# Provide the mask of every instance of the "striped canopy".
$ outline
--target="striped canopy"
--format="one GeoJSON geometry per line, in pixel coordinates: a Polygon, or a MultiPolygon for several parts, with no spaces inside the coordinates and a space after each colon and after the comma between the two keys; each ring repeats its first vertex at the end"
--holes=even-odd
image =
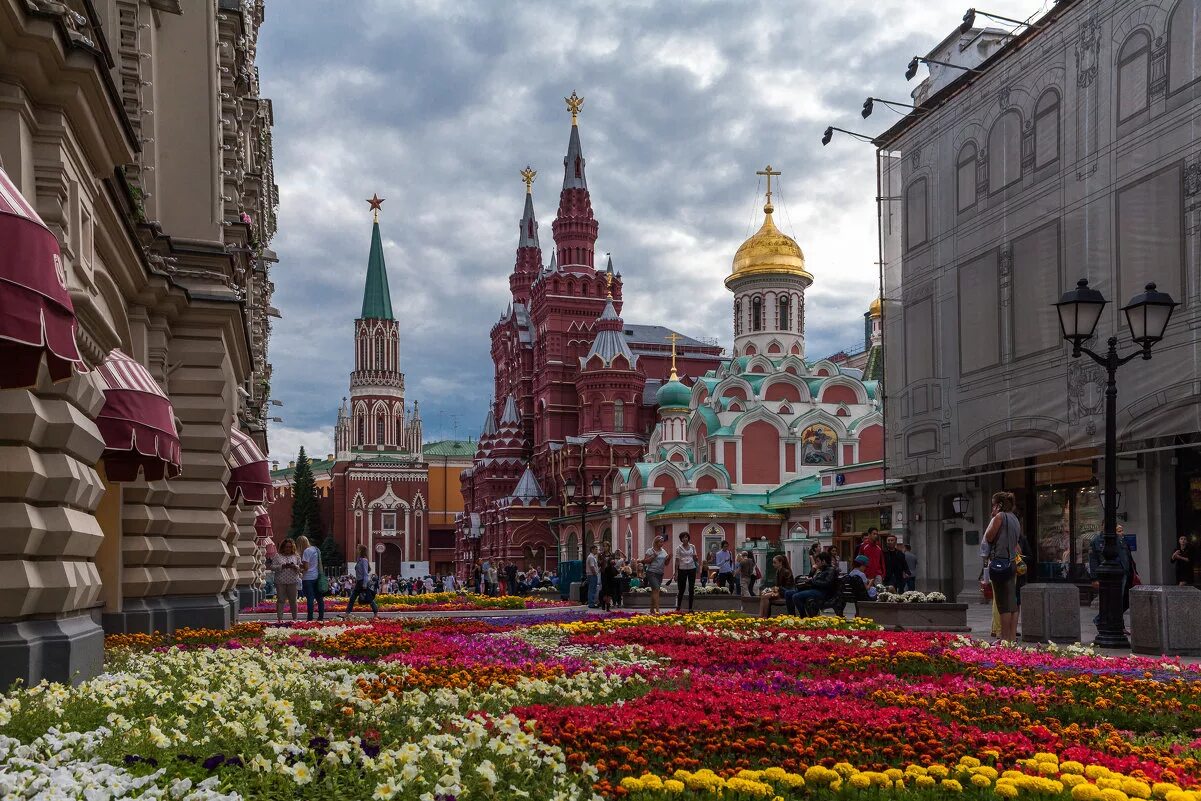
{"type": "Polygon", "coordinates": [[[52,381],[70,378],[72,365],[86,370],[75,341],[76,319],[67,287],[67,277],[56,237],[45,225],[32,206],[16,188],[4,170],[0,168],[0,308],[0,389],[31,386],[36,383],[39,368],[44,358],[52,381]]]}
{"type": "Polygon", "coordinates": [[[231,476],[227,485],[227,491],[231,498],[240,499],[247,503],[254,504],[270,503],[272,495],[272,485],[267,458],[251,438],[236,428],[230,431],[230,452],[227,460],[231,471],[231,476]]]}
{"type": "Polygon", "coordinates": [[[105,402],[96,421],[105,442],[104,462],[108,478],[115,481],[134,481],[140,469],[148,481],[177,477],[181,471],[181,449],[171,402],[144,366],[115,348],[98,367],[97,372],[104,386],[105,402]]]}

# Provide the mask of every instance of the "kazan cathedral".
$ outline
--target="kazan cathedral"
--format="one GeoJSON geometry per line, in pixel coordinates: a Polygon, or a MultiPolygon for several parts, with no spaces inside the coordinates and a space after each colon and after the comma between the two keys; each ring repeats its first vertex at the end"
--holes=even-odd
{"type": "Polygon", "coordinates": [[[807,497],[848,485],[883,490],[883,435],[876,380],[864,379],[881,365],[879,303],[868,314],[864,351],[811,363],[804,358],[804,294],[812,281],[799,246],[772,223],[770,177],[763,227],[738,250],[727,285],[734,293],[734,358],[724,358],[720,346],[686,337],[661,326],[628,324],[621,318],[622,278],[608,259],[603,270],[594,265],[598,224],[592,212],[578,122],[583,100],[574,94],[566,100],[572,121],[549,264],[544,265],[533,201],[534,170],[522,171],[527,191],[510,285],[512,300],[491,331],[494,392],[473,463],[460,477],[465,509],[456,520],[456,563],[461,574],[482,557],[553,570],[559,561],[581,559],[591,544],[641,552],[656,532],[693,531],[693,541],[714,550],[722,537],[738,544],[757,537],[777,548],[801,535],[833,535],[829,509],[800,509],[807,497]]]}

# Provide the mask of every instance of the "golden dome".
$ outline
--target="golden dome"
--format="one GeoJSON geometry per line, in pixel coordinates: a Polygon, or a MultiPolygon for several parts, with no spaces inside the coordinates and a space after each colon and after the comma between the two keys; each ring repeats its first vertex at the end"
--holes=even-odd
{"type": "Polygon", "coordinates": [[[778,274],[794,275],[812,283],[812,275],[806,271],[804,254],[794,239],[784,234],[775,226],[772,216],[774,209],[770,202],[764,208],[765,218],[761,228],[741,245],[735,254],[732,273],[726,280],[727,286],[734,279],[757,275],[778,274]]]}
{"type": "Polygon", "coordinates": [[[870,305],[869,310],[870,317],[874,319],[882,317],[882,306],[880,298],[876,298],[870,305]]]}

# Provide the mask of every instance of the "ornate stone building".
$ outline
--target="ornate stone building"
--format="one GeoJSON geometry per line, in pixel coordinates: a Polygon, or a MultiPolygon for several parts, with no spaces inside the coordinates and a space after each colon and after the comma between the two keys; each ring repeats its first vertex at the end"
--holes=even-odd
{"type": "Polygon", "coordinates": [[[270,102],[260,97],[255,52],[263,0],[0,0],[0,218],[5,246],[0,256],[0,349],[0,538],[0,684],[91,675],[99,669],[104,631],[168,631],[179,625],[228,627],[240,603],[254,598],[261,571],[254,524],[259,505],[269,498],[264,410],[269,391],[270,240],[275,231],[270,102]]]}
{"type": "Polygon", "coordinates": [[[511,301],[490,333],[494,369],[493,395],[472,467],[461,474],[464,510],[457,523],[456,562],[461,572],[480,555],[517,561],[525,565],[554,568],[559,558],[558,541],[590,542],[610,538],[606,508],[608,479],[616,468],[639,459],[654,424],[654,392],[668,375],[672,336],[679,342],[682,364],[699,374],[718,365],[720,347],[681,336],[664,327],[627,324],[621,317],[623,280],[609,259],[598,269],[595,250],[599,227],[592,210],[578,121],[583,100],[574,94],[567,101],[572,120],[549,263],[544,266],[532,191],[535,172],[528,167],[522,173],[527,187],[515,262],[510,278],[511,301]],[[566,501],[568,486],[578,493],[566,501]]]}

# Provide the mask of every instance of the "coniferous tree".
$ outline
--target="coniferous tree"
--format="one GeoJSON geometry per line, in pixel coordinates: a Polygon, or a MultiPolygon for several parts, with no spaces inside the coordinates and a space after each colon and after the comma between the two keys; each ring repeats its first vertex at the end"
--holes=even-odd
{"type": "Polygon", "coordinates": [[[292,519],[288,537],[293,539],[301,534],[308,536],[314,544],[320,544],[322,537],[319,504],[315,482],[310,462],[302,445],[298,455],[293,476],[293,492],[292,519]]]}
{"type": "Polygon", "coordinates": [[[341,570],[345,568],[346,560],[333,536],[328,536],[321,541],[320,548],[322,563],[325,568],[335,567],[341,570]]]}

